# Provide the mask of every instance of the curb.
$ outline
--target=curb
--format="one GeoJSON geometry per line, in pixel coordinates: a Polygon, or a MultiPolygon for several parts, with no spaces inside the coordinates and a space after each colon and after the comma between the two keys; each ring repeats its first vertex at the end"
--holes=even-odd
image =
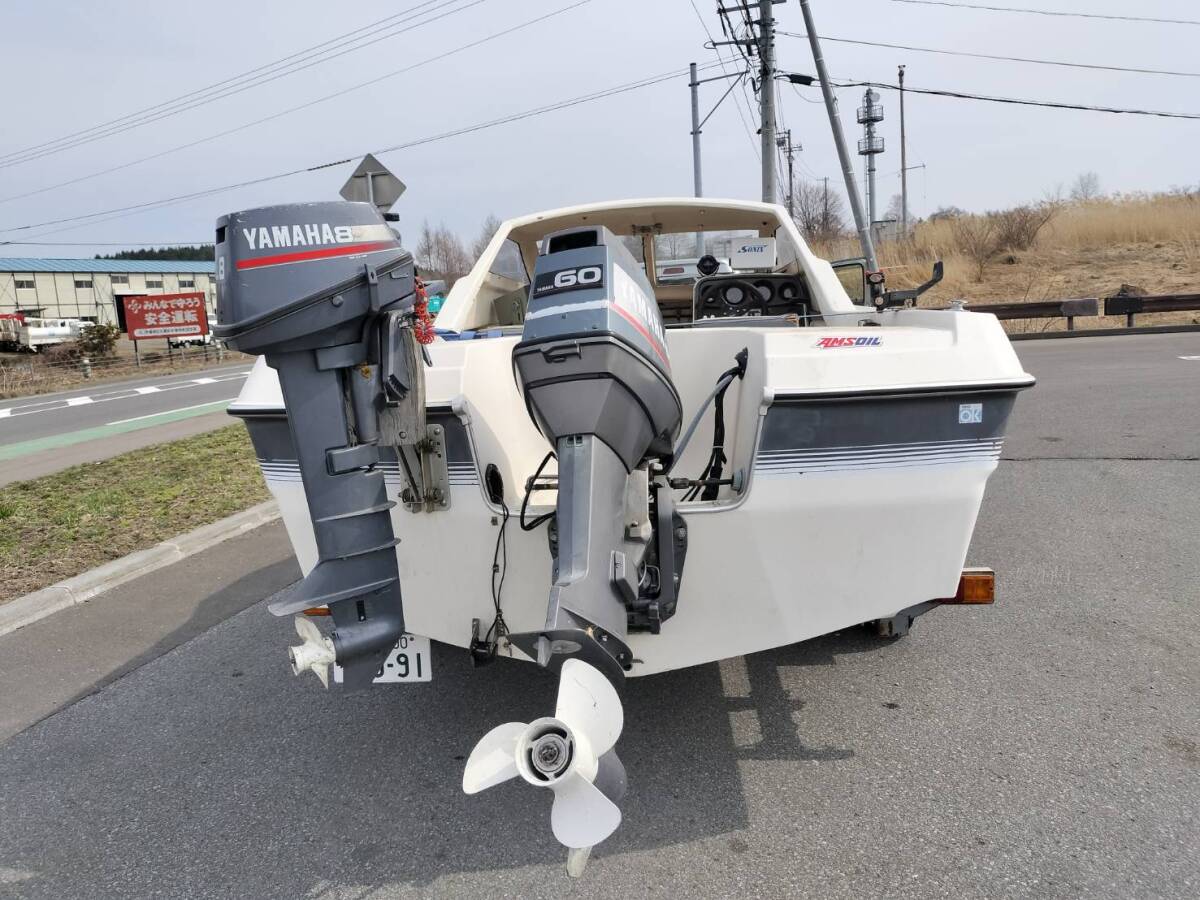
{"type": "Polygon", "coordinates": [[[73,606],[83,604],[124,583],[179,561],[217,544],[274,521],[280,517],[279,505],[272,500],[153,546],[126,556],[21,597],[0,606],[0,636],[6,635],[36,621],[73,606]]]}

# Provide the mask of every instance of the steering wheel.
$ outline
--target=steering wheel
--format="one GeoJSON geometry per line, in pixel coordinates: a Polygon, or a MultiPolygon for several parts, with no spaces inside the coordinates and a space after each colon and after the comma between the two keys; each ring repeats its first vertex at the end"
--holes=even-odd
{"type": "Polygon", "coordinates": [[[739,278],[721,279],[715,282],[716,288],[714,293],[721,302],[721,308],[724,314],[749,315],[751,309],[757,309],[760,315],[766,314],[766,301],[757,288],[750,281],[739,278]],[[731,288],[739,288],[746,297],[738,303],[731,303],[726,299],[726,295],[731,288]]]}

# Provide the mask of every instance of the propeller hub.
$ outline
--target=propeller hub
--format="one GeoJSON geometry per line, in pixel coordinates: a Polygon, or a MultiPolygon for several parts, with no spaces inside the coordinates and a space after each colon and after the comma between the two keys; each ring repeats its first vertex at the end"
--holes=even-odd
{"type": "Polygon", "coordinates": [[[570,759],[570,747],[568,741],[564,737],[554,733],[547,733],[536,740],[532,746],[531,761],[534,768],[541,774],[552,777],[561,773],[568,766],[570,759]]]}

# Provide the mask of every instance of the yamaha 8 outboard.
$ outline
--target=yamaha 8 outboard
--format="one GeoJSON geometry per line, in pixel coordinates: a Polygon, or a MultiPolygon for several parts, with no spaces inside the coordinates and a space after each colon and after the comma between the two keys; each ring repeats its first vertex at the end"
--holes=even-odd
{"type": "Polygon", "coordinates": [[[213,333],[240,351],[263,355],[279,377],[316,540],[319,561],[292,593],[269,607],[275,615],[293,615],[312,607],[329,606],[335,629],[328,638],[303,616],[295,621],[304,643],[290,650],[294,672],[313,671],[327,684],[329,664],[341,665],[347,688],[369,685],[387,653],[405,629],[394,535],[383,473],[377,468],[379,443],[389,443],[387,410],[421,393],[423,373],[410,328],[415,292],[413,259],[372,204],[335,202],[274,206],[234,213],[217,220],[216,242],[218,324],[213,333]]]}
{"type": "Polygon", "coordinates": [[[574,656],[600,669],[618,686],[634,661],[626,641],[629,623],[653,607],[655,624],[672,613],[686,531],[674,512],[668,487],[649,468],[652,460],[669,458],[680,428],[682,407],[671,377],[662,318],[647,278],[620,239],[602,226],[564,230],[544,237],[536,265],[522,339],[513,351],[514,368],[532,418],[554,447],[558,462],[558,500],[550,541],[555,564],[544,630],[509,636],[543,666],[556,669],[574,656]]]}

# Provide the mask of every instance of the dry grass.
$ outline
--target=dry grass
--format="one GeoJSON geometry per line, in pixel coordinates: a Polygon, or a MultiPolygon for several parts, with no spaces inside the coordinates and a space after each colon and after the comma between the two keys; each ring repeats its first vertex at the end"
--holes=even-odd
{"type": "Polygon", "coordinates": [[[269,498],[244,426],[234,425],[188,439],[145,448],[110,459],[71,468],[53,475],[0,487],[0,604],[247,508],[269,498]]]}
{"type": "MultiPolygon", "coordinates": [[[[886,242],[879,247],[880,262],[888,274],[889,287],[912,287],[927,279],[935,259],[945,260],[946,279],[922,298],[922,306],[942,306],[950,299],[960,298],[979,303],[1081,297],[1104,297],[1117,292],[1123,284],[1132,284],[1151,294],[1200,292],[1200,196],[1156,196],[1120,197],[1060,206],[1026,251],[1003,247],[986,266],[982,280],[976,281],[977,265],[959,244],[953,220],[919,223],[910,241],[886,242]]],[[[848,239],[813,248],[818,254],[830,259],[858,256],[860,252],[856,240],[848,239]]],[[[1139,317],[1139,323],[1200,322],[1200,312],[1139,317]]],[[[1060,320],[1005,323],[1012,331],[1066,327],[1060,320]]],[[[1124,319],[1100,317],[1081,327],[1110,327],[1124,324],[1124,319]]]]}
{"type": "Polygon", "coordinates": [[[241,362],[252,362],[254,357],[226,350],[219,357],[215,349],[206,354],[194,348],[185,354],[178,351],[169,356],[161,352],[145,352],[140,367],[129,353],[91,361],[89,373],[85,373],[78,362],[56,359],[49,353],[30,354],[0,353],[0,400],[16,398],[82,387],[97,383],[154,375],[193,371],[241,362]]]}

